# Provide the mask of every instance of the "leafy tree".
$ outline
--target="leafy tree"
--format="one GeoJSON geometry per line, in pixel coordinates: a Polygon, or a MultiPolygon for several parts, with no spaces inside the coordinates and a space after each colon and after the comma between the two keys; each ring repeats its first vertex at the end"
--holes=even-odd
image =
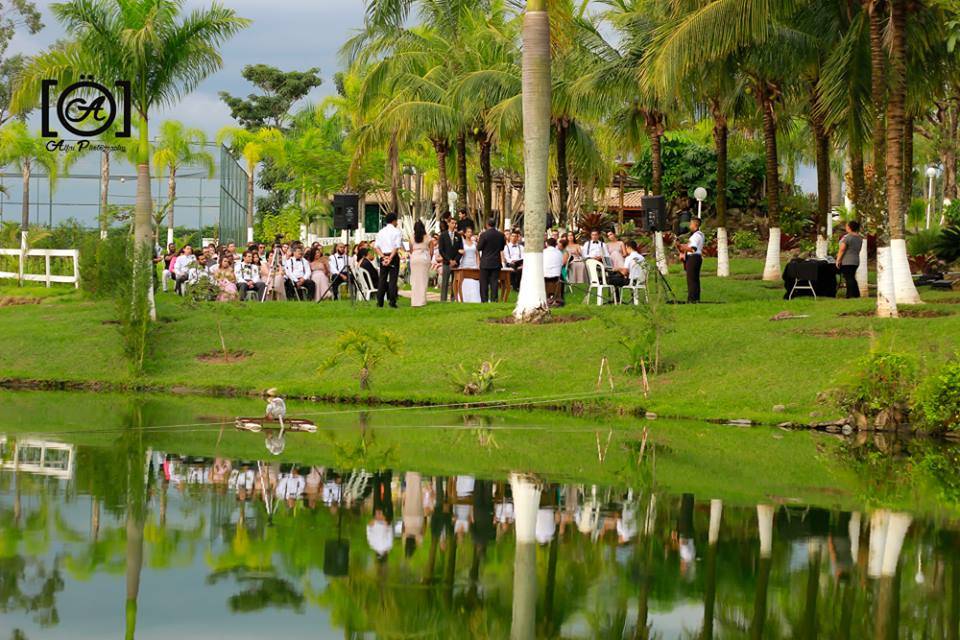
{"type": "Polygon", "coordinates": [[[292,71],[286,72],[266,64],[245,65],[241,73],[244,78],[264,93],[251,94],[245,99],[232,96],[227,92],[222,91],[218,94],[231,110],[231,116],[245,128],[255,130],[264,127],[270,127],[283,130],[291,120],[290,110],[295,103],[304,97],[314,88],[320,85],[322,81],[319,75],[319,68],[311,68],[304,71],[292,71]]]}
{"type": "Polygon", "coordinates": [[[340,333],[336,341],[334,354],[327,359],[320,369],[325,371],[337,366],[345,358],[352,360],[359,366],[358,376],[361,390],[368,390],[370,386],[369,381],[371,370],[389,354],[396,355],[400,351],[401,341],[397,336],[391,332],[373,328],[363,330],[357,329],[346,330],[340,333]]]}
{"type": "Polygon", "coordinates": [[[162,123],[153,156],[153,163],[161,174],[165,169],[168,173],[167,216],[167,243],[173,242],[174,220],[174,211],[176,196],[176,175],[179,168],[189,165],[199,165],[207,170],[208,177],[213,177],[215,166],[214,158],[205,148],[207,139],[202,129],[185,127],[180,121],[170,120],[162,123]]]}
{"type": "Polygon", "coordinates": [[[44,27],[40,13],[32,0],[13,0],[9,2],[0,3],[0,126],[12,117],[11,104],[14,81],[23,68],[26,58],[22,55],[18,54],[8,57],[4,57],[10,41],[15,34],[24,31],[29,34],[35,34],[44,27]]]}

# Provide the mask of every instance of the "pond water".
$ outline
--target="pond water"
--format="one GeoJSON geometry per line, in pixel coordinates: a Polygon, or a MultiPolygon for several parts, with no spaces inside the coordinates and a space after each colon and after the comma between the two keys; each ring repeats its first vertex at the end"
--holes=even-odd
{"type": "Polygon", "coordinates": [[[849,443],[818,434],[785,434],[766,429],[735,429],[716,434],[718,456],[746,450],[724,468],[698,463],[694,452],[712,447],[697,436],[717,427],[662,423],[603,421],[510,411],[350,410],[291,404],[291,412],[323,414],[319,434],[288,434],[281,457],[266,452],[263,434],[236,432],[224,416],[250,414],[263,403],[245,400],[137,399],[104,395],[0,392],[0,638],[231,638],[295,637],[546,638],[957,638],[960,633],[960,523],[949,465],[955,458],[926,446],[849,443]],[[749,474],[745,459],[809,454],[828,483],[806,485],[789,480],[790,472],[749,474]]]}

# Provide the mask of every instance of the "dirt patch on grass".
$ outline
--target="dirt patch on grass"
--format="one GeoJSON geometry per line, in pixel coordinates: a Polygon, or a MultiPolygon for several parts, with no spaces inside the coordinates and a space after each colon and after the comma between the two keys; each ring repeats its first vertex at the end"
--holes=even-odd
{"type": "MultiPolygon", "coordinates": [[[[935,318],[953,315],[952,312],[943,310],[924,308],[914,308],[902,307],[897,310],[900,318],[935,318]]],[[[838,314],[839,317],[875,317],[876,314],[874,310],[864,310],[847,312],[838,314]]]]}
{"type": "Polygon", "coordinates": [[[0,297],[0,307],[4,307],[26,305],[39,304],[43,301],[41,298],[31,297],[0,297]]]}
{"type": "Polygon", "coordinates": [[[829,329],[812,329],[808,330],[800,329],[793,331],[793,333],[809,336],[828,338],[857,338],[870,336],[872,333],[869,329],[847,328],[831,328],[829,329]]]}
{"type": "Polygon", "coordinates": [[[928,301],[931,304],[947,304],[951,305],[956,304],[960,304],[960,297],[953,297],[951,298],[936,299],[928,301]]]}
{"type": "Polygon", "coordinates": [[[253,355],[253,352],[245,350],[229,350],[225,353],[221,350],[212,350],[198,355],[197,354],[196,359],[201,362],[210,363],[233,363],[242,361],[253,355]]]}
{"type": "Polygon", "coordinates": [[[526,324],[527,327],[531,324],[546,325],[571,323],[590,320],[591,316],[571,314],[571,315],[549,316],[541,321],[536,323],[517,323],[513,316],[490,318],[485,321],[489,323],[505,325],[526,324]]]}
{"type": "Polygon", "coordinates": [[[746,281],[761,280],[762,278],[762,274],[734,274],[728,277],[732,280],[742,280],[746,281]]]}

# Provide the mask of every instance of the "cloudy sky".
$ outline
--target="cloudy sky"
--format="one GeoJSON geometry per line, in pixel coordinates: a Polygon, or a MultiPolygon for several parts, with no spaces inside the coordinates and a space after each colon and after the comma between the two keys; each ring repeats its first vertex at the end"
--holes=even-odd
{"type": "MultiPolygon", "coordinates": [[[[221,90],[245,97],[253,88],[239,75],[246,64],[265,63],[287,70],[320,67],[324,83],[312,92],[307,99],[316,101],[334,91],[332,76],[341,67],[337,50],[351,32],[361,26],[364,12],[364,0],[223,0],[223,4],[234,9],[241,16],[253,20],[253,24],[228,42],[222,49],[224,65],[220,71],[212,75],[195,91],[178,104],[159,112],[157,119],[176,118],[190,125],[203,128],[212,137],[221,126],[233,123],[227,108],[217,96],[221,90]]],[[[44,16],[45,28],[36,35],[20,34],[15,36],[9,49],[10,53],[35,54],[66,34],[49,11],[49,2],[36,2],[44,16]]],[[[210,5],[209,0],[185,0],[185,10],[210,5]]]]}

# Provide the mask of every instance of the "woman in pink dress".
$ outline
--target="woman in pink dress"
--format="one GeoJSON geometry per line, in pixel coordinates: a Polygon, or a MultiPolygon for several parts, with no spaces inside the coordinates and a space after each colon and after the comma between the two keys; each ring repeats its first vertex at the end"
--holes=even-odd
{"type": "Polygon", "coordinates": [[[572,283],[586,283],[586,273],[582,258],[582,252],[581,245],[577,242],[576,235],[571,231],[566,234],[567,245],[565,250],[567,254],[567,265],[568,281],[572,283]]]}
{"type": "Polygon", "coordinates": [[[315,284],[315,294],[314,292],[315,303],[323,299],[328,299],[332,298],[332,293],[330,289],[329,272],[329,264],[322,247],[318,246],[307,251],[305,257],[310,264],[311,270],[311,279],[315,284]]]}
{"type": "Polygon", "coordinates": [[[411,307],[426,306],[426,295],[429,277],[430,259],[429,243],[424,224],[418,219],[414,226],[414,236],[411,245],[410,263],[411,307]]]}
{"type": "Polygon", "coordinates": [[[238,299],[238,292],[236,284],[236,278],[232,262],[229,258],[223,257],[220,261],[216,276],[220,292],[217,297],[217,301],[222,302],[234,301],[238,299]]]}

